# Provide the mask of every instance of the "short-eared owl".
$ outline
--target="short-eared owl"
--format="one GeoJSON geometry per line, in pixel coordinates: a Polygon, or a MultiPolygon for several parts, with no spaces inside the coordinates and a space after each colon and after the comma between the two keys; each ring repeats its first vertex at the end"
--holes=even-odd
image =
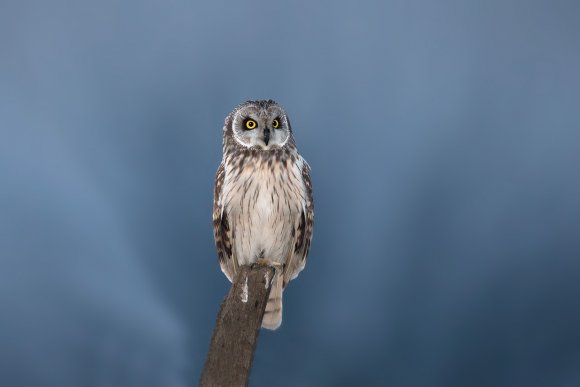
{"type": "Polygon", "coordinates": [[[272,100],[246,101],[238,106],[226,117],[223,132],[223,158],[216,175],[213,212],[214,235],[221,268],[229,280],[233,281],[239,266],[261,261],[277,268],[262,324],[263,328],[276,329],[280,326],[282,318],[282,293],[288,282],[296,277],[305,265],[313,230],[313,200],[309,166],[297,151],[289,120],[283,108],[272,100]]]}

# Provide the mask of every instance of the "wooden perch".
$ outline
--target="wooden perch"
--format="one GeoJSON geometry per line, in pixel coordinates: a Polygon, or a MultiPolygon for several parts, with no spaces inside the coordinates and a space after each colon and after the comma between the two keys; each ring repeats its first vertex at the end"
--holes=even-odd
{"type": "Polygon", "coordinates": [[[263,265],[241,266],[226,299],[222,304],[213,333],[209,351],[201,377],[200,386],[204,387],[215,386],[247,386],[251,367],[264,312],[271,289],[274,272],[274,268],[263,265]]]}

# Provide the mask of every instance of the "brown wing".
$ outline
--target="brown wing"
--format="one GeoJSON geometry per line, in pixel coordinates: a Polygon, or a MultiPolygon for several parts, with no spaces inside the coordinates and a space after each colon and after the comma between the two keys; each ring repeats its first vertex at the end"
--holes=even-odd
{"type": "Polygon", "coordinates": [[[221,200],[221,195],[225,174],[225,170],[222,162],[217,170],[214,191],[213,214],[213,219],[214,237],[221,269],[231,282],[237,270],[237,263],[232,256],[232,242],[233,238],[232,231],[229,224],[227,214],[223,209],[223,204],[221,200]]]}
{"type": "Polygon", "coordinates": [[[297,220],[295,228],[294,251],[290,256],[284,271],[284,281],[283,286],[285,287],[289,281],[296,277],[305,266],[309,250],[313,232],[314,206],[311,180],[310,175],[310,167],[304,160],[304,165],[302,171],[302,177],[305,189],[304,196],[305,201],[302,212],[297,220]]]}

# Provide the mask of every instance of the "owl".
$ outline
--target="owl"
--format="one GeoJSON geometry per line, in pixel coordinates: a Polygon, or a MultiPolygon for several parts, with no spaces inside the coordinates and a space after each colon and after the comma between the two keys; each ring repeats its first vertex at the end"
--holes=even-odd
{"type": "Polygon", "coordinates": [[[213,219],[214,235],[220,265],[222,270],[229,280],[233,281],[240,266],[256,263],[268,264],[276,268],[270,292],[261,327],[274,330],[280,326],[282,319],[282,297],[284,289],[292,279],[296,278],[305,266],[313,232],[313,197],[309,166],[299,153],[295,143],[289,119],[283,108],[272,100],[246,101],[239,105],[226,117],[223,129],[223,158],[216,175],[214,194],[213,219]]]}

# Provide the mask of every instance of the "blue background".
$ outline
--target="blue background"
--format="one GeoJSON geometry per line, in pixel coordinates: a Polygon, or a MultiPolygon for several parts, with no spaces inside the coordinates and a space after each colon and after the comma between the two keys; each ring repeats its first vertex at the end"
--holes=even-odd
{"type": "Polygon", "coordinates": [[[311,165],[316,204],[316,223],[309,265],[285,292],[284,323],[278,332],[261,332],[251,380],[253,386],[580,386],[580,7],[577,1],[417,1],[297,2],[90,1],[1,1],[0,17],[0,386],[196,386],[220,303],[230,285],[219,269],[213,242],[211,219],[213,178],[221,157],[222,120],[235,105],[247,99],[273,98],[285,106],[291,118],[299,149],[311,165]]]}

